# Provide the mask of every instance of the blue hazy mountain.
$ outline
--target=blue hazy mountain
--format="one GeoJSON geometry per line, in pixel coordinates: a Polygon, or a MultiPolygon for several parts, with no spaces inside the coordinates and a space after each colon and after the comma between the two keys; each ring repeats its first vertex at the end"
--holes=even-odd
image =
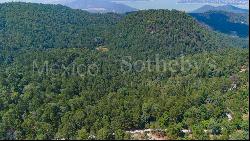
{"type": "Polygon", "coordinates": [[[216,31],[231,35],[236,36],[242,37],[244,38],[249,37],[249,14],[245,13],[232,13],[220,11],[208,11],[210,12],[200,13],[190,13],[190,15],[194,17],[197,21],[206,26],[216,31]]]}
{"type": "Polygon", "coordinates": [[[97,12],[104,13],[108,12],[123,13],[134,11],[138,10],[137,9],[127,6],[127,5],[114,2],[111,0],[71,0],[67,2],[64,1],[63,5],[67,6],[74,9],[79,9],[86,10],[90,12],[97,12]]]}
{"type": "Polygon", "coordinates": [[[249,10],[236,7],[232,5],[227,5],[219,6],[215,7],[217,6],[205,5],[200,8],[196,10],[192,11],[192,13],[203,13],[211,11],[221,11],[233,13],[249,13],[249,10]]]}

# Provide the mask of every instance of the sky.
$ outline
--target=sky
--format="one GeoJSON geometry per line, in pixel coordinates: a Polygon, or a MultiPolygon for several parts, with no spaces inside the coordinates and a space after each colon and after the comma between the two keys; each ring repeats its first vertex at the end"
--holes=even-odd
{"type": "MultiPolygon", "coordinates": [[[[206,4],[181,4],[177,3],[177,0],[112,0],[114,1],[118,1],[125,4],[138,9],[175,9],[183,11],[191,11],[201,7],[202,6],[206,4]]],[[[0,0],[0,2],[13,1],[20,1],[37,2],[54,2],[59,0],[0,0]]],[[[239,7],[249,9],[249,7],[247,6],[237,6],[239,7]]]]}

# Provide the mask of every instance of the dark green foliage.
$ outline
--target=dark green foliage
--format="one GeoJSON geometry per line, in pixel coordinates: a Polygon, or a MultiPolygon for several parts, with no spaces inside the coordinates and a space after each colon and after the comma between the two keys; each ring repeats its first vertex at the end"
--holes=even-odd
{"type": "Polygon", "coordinates": [[[231,42],[225,43],[228,39],[202,28],[189,16],[184,13],[176,11],[154,10],[136,12],[125,15],[103,14],[91,14],[78,10],[72,10],[62,6],[16,3],[0,4],[1,13],[0,32],[0,61],[0,139],[130,139],[131,135],[124,131],[152,127],[166,129],[166,135],[171,139],[213,139],[217,138],[230,139],[246,139],[248,132],[248,119],[244,118],[248,112],[248,71],[242,71],[244,67],[248,67],[248,48],[228,48],[234,46],[231,42]],[[154,61],[158,54],[161,60],[172,65],[174,70],[169,68],[164,72],[162,66],[157,72],[157,63],[151,62],[151,70],[145,69],[138,71],[139,65],[135,63],[137,59],[144,61],[150,60],[154,61]],[[121,65],[128,67],[123,61],[123,57],[128,55],[132,58],[126,62],[134,66],[125,72],[121,69],[121,65]],[[181,129],[188,129],[193,130],[193,136],[191,137],[183,133],[181,129]],[[228,121],[227,113],[231,113],[233,117],[232,121],[228,121]],[[103,51],[97,50],[96,47],[106,48],[109,50],[103,51]],[[34,32],[36,28],[43,28],[37,32],[34,32]],[[209,130],[207,134],[203,134],[205,130],[209,130]],[[77,66],[81,68],[76,73],[77,66]],[[69,39],[67,43],[64,39],[69,39]]]}
{"type": "Polygon", "coordinates": [[[0,48],[10,48],[14,49],[30,47],[28,48],[53,48],[57,47],[61,48],[74,47],[92,47],[96,44],[94,38],[98,36],[103,36],[107,27],[111,26],[111,25],[116,23],[122,16],[115,14],[93,14],[83,11],[77,10],[73,10],[69,8],[59,5],[25,4],[27,3],[8,3],[2,4],[0,6],[1,13],[0,14],[0,48]]]}

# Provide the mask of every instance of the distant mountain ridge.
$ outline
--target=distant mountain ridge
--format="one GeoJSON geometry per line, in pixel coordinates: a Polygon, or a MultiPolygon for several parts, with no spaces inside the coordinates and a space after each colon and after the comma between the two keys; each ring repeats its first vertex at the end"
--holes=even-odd
{"type": "Polygon", "coordinates": [[[233,13],[249,13],[249,10],[236,7],[232,5],[228,5],[218,6],[217,7],[209,5],[204,5],[204,6],[198,9],[191,12],[192,13],[203,13],[211,11],[221,11],[233,13]]]}
{"type": "Polygon", "coordinates": [[[178,0],[178,3],[203,3],[218,4],[224,4],[239,5],[249,5],[249,1],[247,0],[178,0]]]}
{"type": "Polygon", "coordinates": [[[69,7],[73,9],[78,9],[85,10],[90,12],[99,13],[105,13],[109,12],[120,13],[124,13],[128,12],[137,11],[137,9],[130,7],[126,5],[114,2],[110,0],[72,0],[68,1],[58,1],[59,3],[69,7]]]}

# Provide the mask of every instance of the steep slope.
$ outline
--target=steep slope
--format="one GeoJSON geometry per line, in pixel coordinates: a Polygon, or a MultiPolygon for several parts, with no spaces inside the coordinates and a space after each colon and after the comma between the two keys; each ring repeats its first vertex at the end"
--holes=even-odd
{"type": "Polygon", "coordinates": [[[192,13],[203,13],[211,11],[221,11],[233,13],[249,13],[249,10],[236,7],[232,5],[216,6],[206,5],[198,9],[191,12],[192,13]]]}
{"type": "Polygon", "coordinates": [[[237,36],[245,38],[249,36],[249,14],[231,13],[219,11],[209,11],[211,12],[201,13],[190,13],[191,17],[192,16],[201,23],[206,25],[216,31],[235,36],[237,36]]]}

